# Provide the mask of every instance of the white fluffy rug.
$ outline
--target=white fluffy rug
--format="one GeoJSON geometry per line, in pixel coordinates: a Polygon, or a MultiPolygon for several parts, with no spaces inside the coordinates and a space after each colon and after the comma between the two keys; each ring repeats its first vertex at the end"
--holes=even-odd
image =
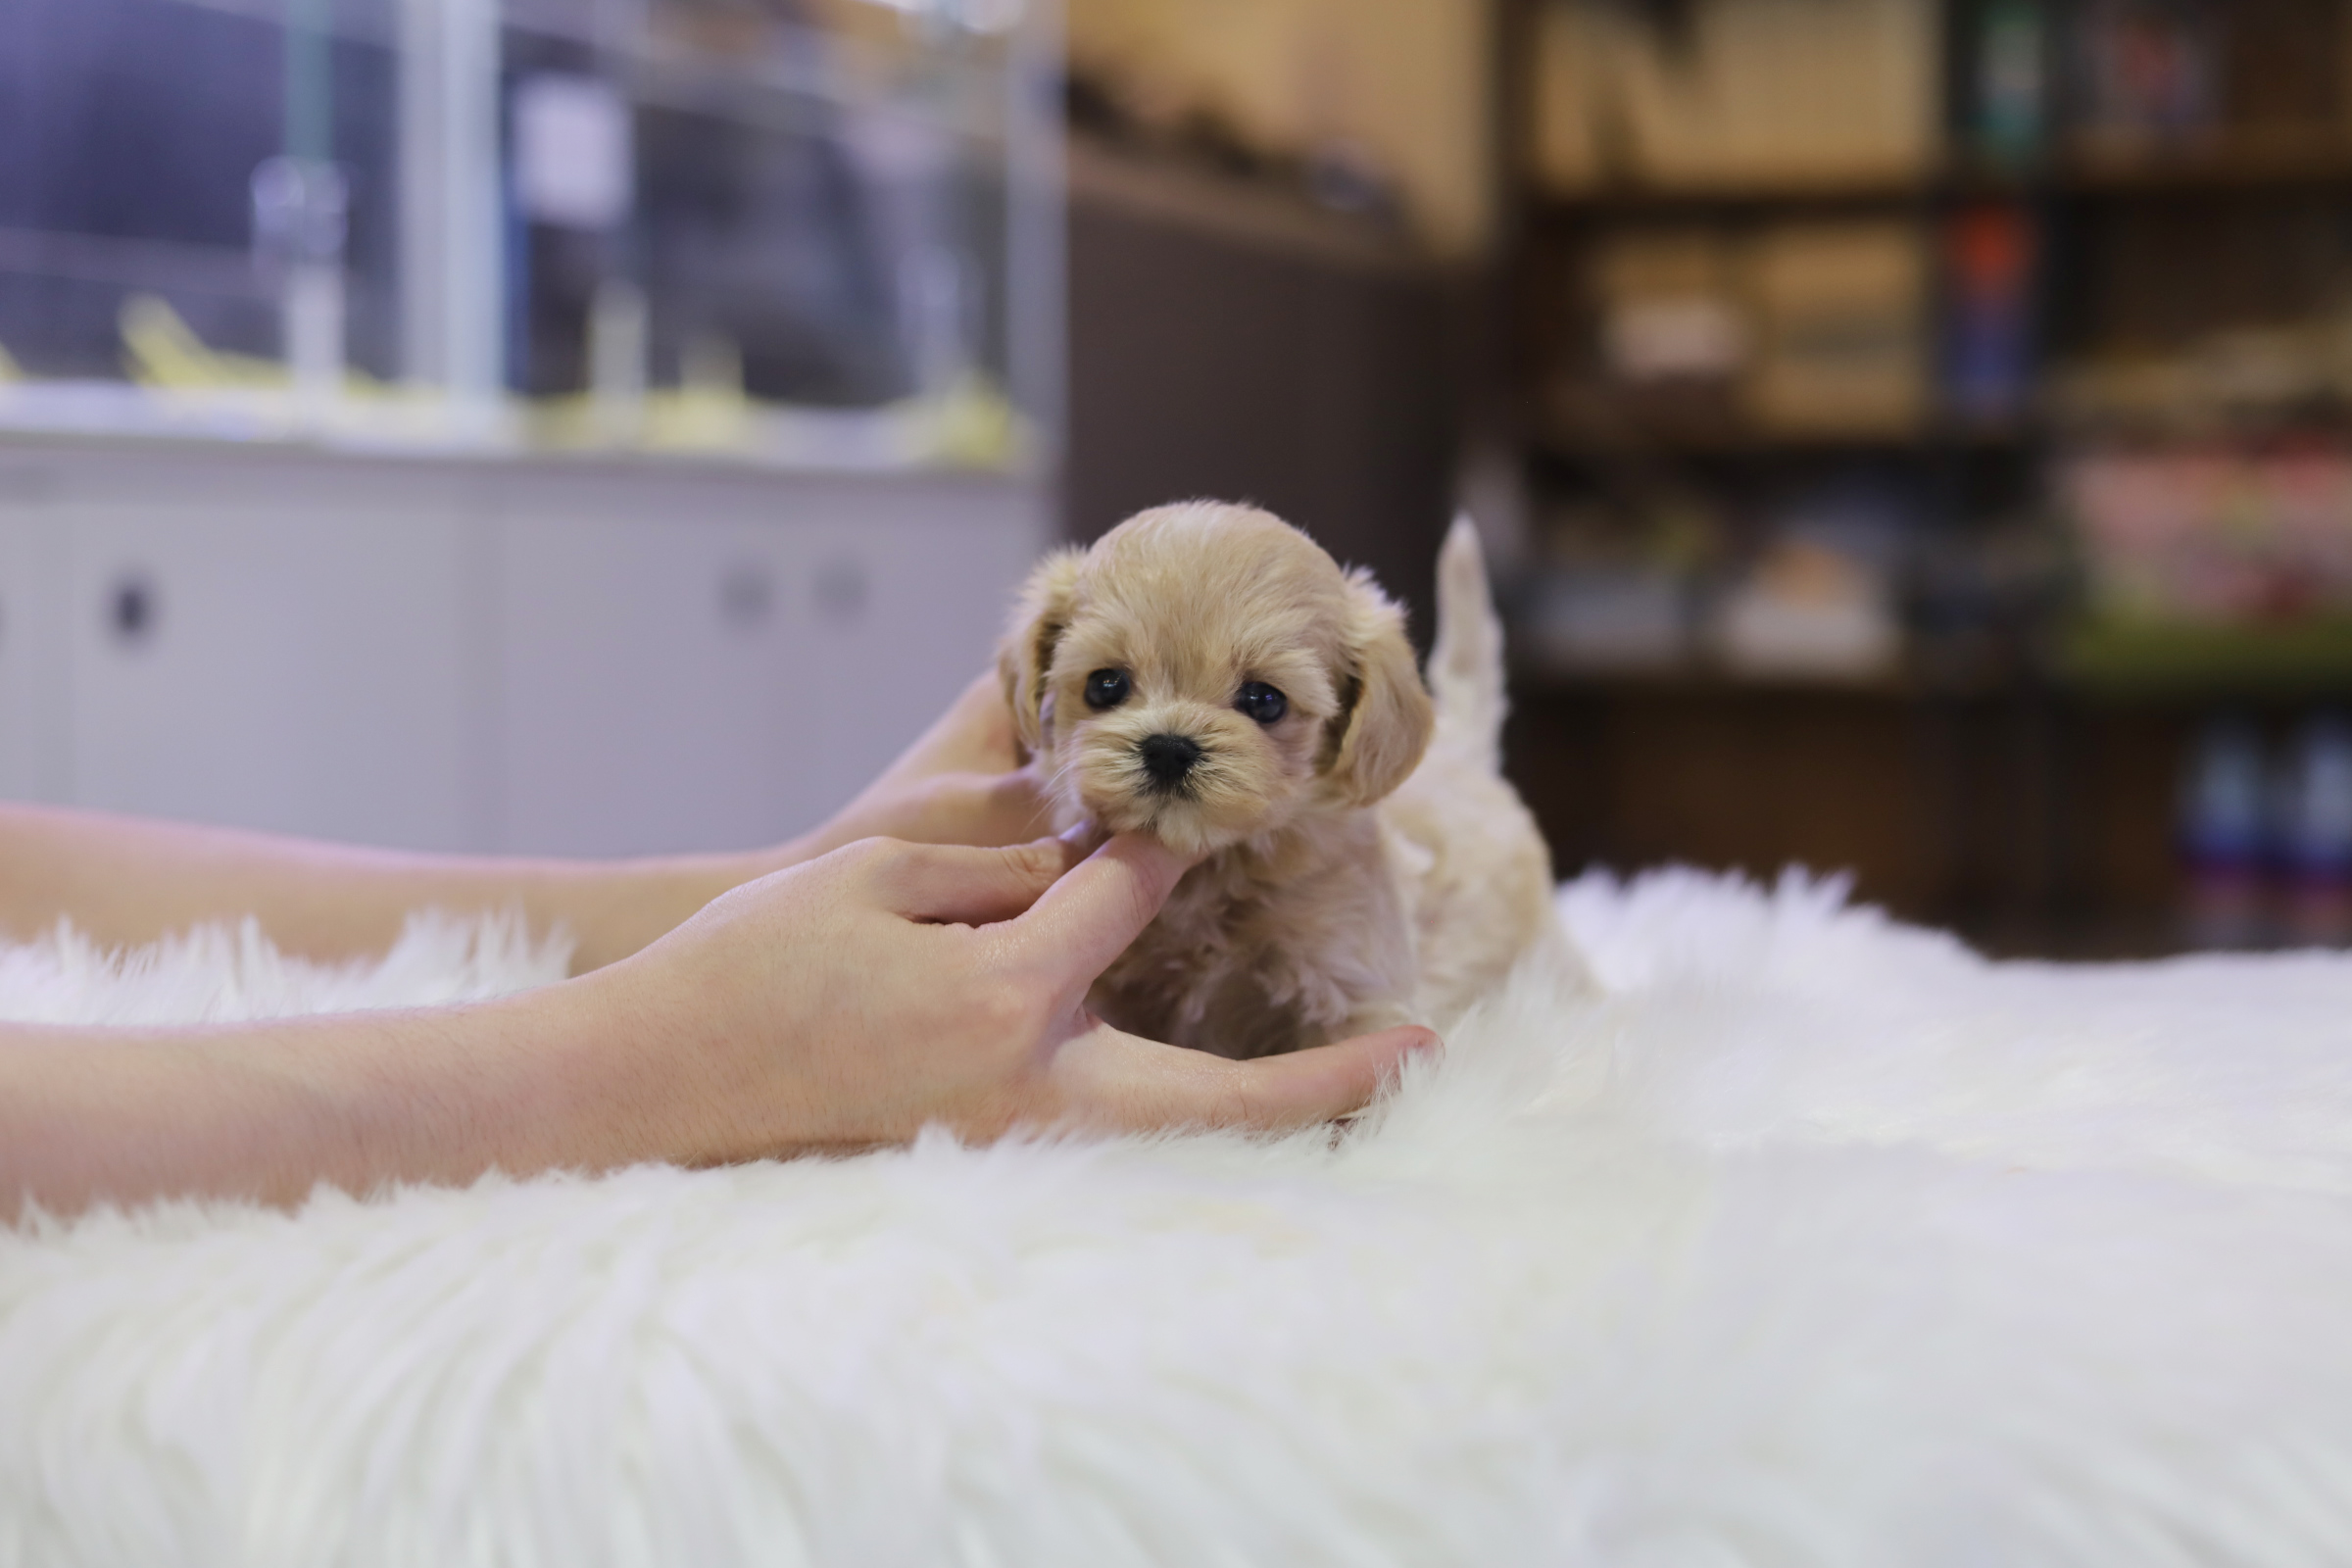
{"type": "MultiPolygon", "coordinates": [[[[945,1140],[858,1159],[407,1192],[370,1203],[323,1195],[298,1215],[186,1205],[0,1236],[0,1564],[1130,1564],[2148,1565],[2352,1563],[2352,958],[2220,958],[2100,970],[1990,964],[1794,879],[1768,893],[1685,873],[1571,886],[1560,905],[1606,985],[1602,999],[1566,1004],[1524,983],[1455,1036],[1451,1054],[1352,1136],[1265,1145],[1213,1137],[965,1151],[945,1140]]],[[[122,968],[57,943],[0,956],[0,1005],[38,1017],[218,1016],[468,996],[557,972],[515,935],[420,927],[378,971],[329,975],[281,960],[255,937],[212,937],[122,968]]]]}

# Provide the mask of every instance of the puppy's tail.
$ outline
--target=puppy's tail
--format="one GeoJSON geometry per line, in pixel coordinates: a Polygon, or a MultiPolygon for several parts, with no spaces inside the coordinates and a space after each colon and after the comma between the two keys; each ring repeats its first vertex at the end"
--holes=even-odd
{"type": "Polygon", "coordinates": [[[1499,772],[1501,729],[1507,710],[1501,623],[1492,598],[1477,530],[1466,515],[1457,515],[1442,548],[1437,584],[1437,630],[1426,673],[1437,712],[1433,748],[1443,748],[1490,772],[1499,772]]]}

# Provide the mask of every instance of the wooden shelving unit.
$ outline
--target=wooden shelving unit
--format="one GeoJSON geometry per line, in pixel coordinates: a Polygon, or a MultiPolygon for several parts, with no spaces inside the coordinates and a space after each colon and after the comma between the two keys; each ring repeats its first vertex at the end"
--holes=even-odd
{"type": "MultiPolygon", "coordinates": [[[[2002,161],[1972,153],[1965,53],[1985,9],[1974,0],[1945,0],[1942,20],[1945,150],[1912,174],[1657,183],[1620,176],[1571,191],[1539,188],[1531,164],[1538,0],[1509,0],[1504,30],[1504,143],[1512,149],[1506,275],[1509,402],[1535,522],[1655,493],[1710,497],[1737,533],[1797,482],[1866,468],[1918,495],[1922,525],[1949,548],[2025,519],[2067,544],[2049,481],[2051,456],[2077,437],[2050,392],[2058,367],[2119,343],[2175,350],[2160,334],[2261,324],[2266,292],[2280,311],[2320,308],[2324,280],[2352,302],[2352,67],[2328,122],[2236,124],[2226,101],[2213,130],[2147,147],[2099,146],[2068,129],[2063,41],[2081,7],[2050,2],[2052,130],[2039,154],[2002,161]],[[1928,320],[1938,397],[1909,428],[1777,430],[1728,411],[1665,418],[1601,376],[1590,271],[1596,247],[1630,231],[1755,234],[1792,223],[1849,219],[1916,224],[1934,256],[1928,320]],[[1959,214],[1989,205],[2023,213],[2036,243],[2031,300],[2036,384],[1997,418],[1964,416],[1941,396],[1950,356],[1951,264],[1940,235],[1959,214]]],[[[1990,949],[2067,956],[2140,956],[2185,945],[2172,839],[2180,762],[2203,713],[2226,702],[2276,717],[2352,696],[2352,637],[2333,625],[2175,640],[2080,627],[2062,576],[2041,608],[1993,631],[1989,657],[1941,658],[1917,631],[1902,666],[1867,680],[1745,679],[1699,654],[1675,666],[1638,671],[1532,666],[1519,671],[1511,764],[1552,840],[1560,870],[1682,859],[1769,873],[1790,860],[1854,872],[1858,893],[1909,916],[1956,925],[1990,949]]],[[[2352,433],[2341,407],[2291,410],[2282,426],[2352,433]]],[[[2352,38],[2352,2],[2308,0],[2330,39],[2352,38]]]]}
{"type": "Polygon", "coordinates": [[[2158,152],[2062,152],[2028,166],[2004,168],[1959,161],[1915,177],[1677,185],[1614,184],[1571,192],[1527,192],[1528,214],[1539,221],[1644,219],[1711,214],[1747,215],[1918,207],[1951,202],[2144,191],[2261,190],[2352,183],[2352,148],[2332,137],[2298,135],[2189,142],[2158,152]]]}

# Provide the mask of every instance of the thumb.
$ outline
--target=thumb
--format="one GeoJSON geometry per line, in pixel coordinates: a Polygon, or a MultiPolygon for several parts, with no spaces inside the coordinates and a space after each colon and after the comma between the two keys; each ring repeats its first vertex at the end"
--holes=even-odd
{"type": "Polygon", "coordinates": [[[1047,839],[999,849],[890,843],[876,858],[872,874],[879,903],[894,913],[918,921],[979,925],[1011,918],[1029,908],[1070,862],[1071,851],[1057,839],[1047,839]]]}
{"type": "Polygon", "coordinates": [[[1401,1073],[1406,1058],[1439,1046],[1439,1036],[1424,1027],[1407,1026],[1275,1056],[1240,1061],[1166,1046],[1100,1026],[1063,1046],[1054,1067],[1067,1113],[1078,1121],[1126,1131],[1188,1125],[1279,1131],[1329,1121],[1361,1109],[1401,1073]]]}
{"type": "Polygon", "coordinates": [[[1027,912],[1005,926],[1009,956],[1046,972],[1066,986],[1082,989],[1102,973],[1152,921],[1192,863],[1150,837],[1131,835],[1111,839],[1052,886],[1027,912]]]}

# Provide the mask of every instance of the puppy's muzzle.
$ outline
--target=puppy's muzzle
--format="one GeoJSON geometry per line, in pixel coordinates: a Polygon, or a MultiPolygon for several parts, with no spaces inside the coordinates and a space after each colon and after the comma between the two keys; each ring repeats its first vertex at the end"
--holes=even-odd
{"type": "Polygon", "coordinates": [[[1181,787],[1202,755],[1200,746],[1189,737],[1164,732],[1148,736],[1137,744],[1138,755],[1153,788],[1165,792],[1173,792],[1181,787]]]}

